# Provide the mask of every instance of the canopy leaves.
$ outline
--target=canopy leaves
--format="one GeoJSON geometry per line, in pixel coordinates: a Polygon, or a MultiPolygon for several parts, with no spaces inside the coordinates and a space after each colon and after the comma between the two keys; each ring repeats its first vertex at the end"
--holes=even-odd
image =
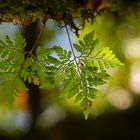
{"type": "Polygon", "coordinates": [[[105,84],[110,77],[106,70],[112,67],[120,66],[122,64],[109,48],[97,49],[95,51],[95,47],[97,40],[94,39],[94,32],[85,35],[84,39],[79,41],[79,43],[74,43],[71,50],[67,50],[59,46],[54,46],[51,48],[44,48],[38,47],[37,52],[35,57],[32,53],[32,49],[30,52],[25,52],[24,49],[26,46],[26,41],[19,32],[17,32],[13,41],[7,36],[4,41],[0,40],[0,75],[1,81],[0,86],[5,89],[4,91],[8,98],[9,102],[12,102],[14,98],[17,94],[21,93],[22,90],[27,90],[24,82],[32,83],[32,84],[40,86],[46,85],[49,86],[56,86],[60,88],[60,94],[67,96],[67,98],[73,97],[75,102],[79,102],[84,111],[85,117],[86,119],[88,116],[88,111],[92,104],[94,98],[99,95],[98,86],[105,84]],[[51,54],[55,52],[56,57],[51,54]]]}

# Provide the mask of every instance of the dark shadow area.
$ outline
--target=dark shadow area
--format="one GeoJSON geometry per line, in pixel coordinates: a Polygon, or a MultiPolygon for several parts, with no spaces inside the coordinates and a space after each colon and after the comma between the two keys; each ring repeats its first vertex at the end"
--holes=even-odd
{"type": "Polygon", "coordinates": [[[90,119],[86,121],[85,120],[75,116],[71,115],[64,120],[53,127],[51,129],[38,131],[29,133],[27,135],[21,136],[17,138],[9,138],[6,136],[0,135],[0,140],[32,140],[30,139],[39,140],[101,140],[105,139],[110,140],[139,140],[140,124],[140,119],[139,121],[140,115],[140,109],[133,109],[126,112],[116,114],[108,115],[101,116],[95,119],[90,119]]]}

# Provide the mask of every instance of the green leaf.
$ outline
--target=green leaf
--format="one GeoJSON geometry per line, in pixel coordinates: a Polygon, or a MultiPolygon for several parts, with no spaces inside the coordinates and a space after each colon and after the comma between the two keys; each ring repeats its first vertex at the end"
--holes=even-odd
{"type": "Polygon", "coordinates": [[[28,78],[29,74],[29,72],[25,71],[24,73],[23,80],[26,82],[28,78]]]}
{"type": "Polygon", "coordinates": [[[86,47],[84,46],[86,45],[82,42],[84,41],[79,40],[79,43],[82,48],[86,47]]]}
{"type": "Polygon", "coordinates": [[[47,56],[47,60],[48,62],[53,64],[58,63],[58,60],[55,58],[51,56],[47,56]]]}
{"type": "Polygon", "coordinates": [[[13,43],[9,37],[10,36],[6,36],[6,39],[7,47],[13,48],[14,47],[13,43]]]}
{"type": "Polygon", "coordinates": [[[28,82],[31,83],[32,81],[32,79],[29,75],[28,77],[28,82]]]}
{"type": "Polygon", "coordinates": [[[68,98],[74,97],[75,98],[74,102],[79,102],[84,111],[85,117],[85,119],[87,119],[90,111],[89,112],[92,102],[92,100],[98,97],[100,92],[97,89],[97,87],[106,83],[110,76],[109,75],[106,71],[106,69],[117,66],[119,66],[122,64],[116,57],[109,48],[105,48],[98,50],[96,46],[96,50],[94,50],[95,46],[97,42],[97,39],[94,39],[94,32],[85,35],[83,39],[84,41],[79,40],[79,44],[74,43],[73,46],[76,50],[77,51],[81,53],[79,57],[74,54],[75,56],[71,56],[73,55],[70,51],[68,52],[64,49],[59,46],[55,46],[53,47],[58,57],[59,62],[58,69],[60,70],[55,70],[58,72],[57,75],[56,81],[61,83],[61,89],[65,95],[66,93],[68,98]],[[67,59],[67,57],[70,58],[70,57],[74,57],[74,59],[72,60],[67,59]],[[70,61],[73,61],[73,62],[70,63],[70,61]]]}
{"type": "Polygon", "coordinates": [[[0,41],[0,49],[4,47],[6,47],[6,45],[1,39],[0,41]]]}
{"type": "Polygon", "coordinates": [[[85,37],[83,39],[85,43],[86,46],[94,45],[94,42],[96,41],[93,40],[94,36],[94,31],[91,32],[85,35],[85,37]]]}
{"type": "Polygon", "coordinates": [[[70,51],[68,51],[68,53],[67,57],[70,59],[72,55],[72,52],[70,51]]]}
{"type": "Polygon", "coordinates": [[[84,115],[86,121],[87,120],[90,113],[90,111],[88,109],[84,111],[84,115]]]}
{"type": "Polygon", "coordinates": [[[118,60],[118,57],[117,59],[114,53],[113,55],[113,52],[108,48],[103,48],[103,49],[98,51],[90,56],[93,57],[93,62],[95,66],[99,67],[99,69],[104,70],[106,68],[107,69],[111,67],[114,67],[123,65],[123,63],[118,60]]]}
{"type": "Polygon", "coordinates": [[[24,49],[26,46],[26,41],[25,40],[19,31],[17,31],[15,36],[14,41],[15,48],[19,48],[24,49]]]}
{"type": "Polygon", "coordinates": [[[5,58],[8,54],[9,51],[6,49],[1,53],[1,58],[5,58]]]}
{"type": "Polygon", "coordinates": [[[74,102],[77,102],[82,100],[83,98],[83,94],[82,93],[78,93],[75,98],[74,102]]]}
{"type": "Polygon", "coordinates": [[[83,51],[82,50],[82,47],[81,49],[80,45],[74,43],[73,45],[75,49],[79,52],[83,51]]]}
{"type": "Polygon", "coordinates": [[[87,106],[87,101],[88,103],[87,98],[88,97],[84,97],[80,103],[81,107],[85,108],[83,109],[86,110],[87,106]]]}

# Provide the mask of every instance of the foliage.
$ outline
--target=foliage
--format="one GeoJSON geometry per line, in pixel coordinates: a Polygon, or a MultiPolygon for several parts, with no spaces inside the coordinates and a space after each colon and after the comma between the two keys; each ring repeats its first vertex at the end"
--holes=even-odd
{"type": "Polygon", "coordinates": [[[128,0],[123,1],[121,0],[99,0],[101,1],[96,0],[92,1],[88,0],[87,1],[83,0],[55,0],[50,1],[50,0],[22,0],[5,0],[1,0],[0,3],[0,22],[11,22],[21,24],[27,26],[31,23],[35,21],[39,18],[46,18],[53,19],[59,22],[63,21],[68,24],[74,29],[76,29],[73,19],[75,18],[73,17],[80,17],[84,20],[94,20],[95,16],[100,13],[101,7],[105,7],[103,9],[109,8],[109,12],[115,13],[113,11],[117,12],[122,15],[123,14],[127,14],[133,11],[133,12],[139,14],[140,4],[139,0],[132,0],[134,1],[128,0]]]}
{"type": "Polygon", "coordinates": [[[9,102],[12,102],[14,98],[14,96],[21,92],[20,90],[23,89],[23,90],[26,89],[25,86],[21,80],[18,76],[24,66],[24,55],[23,50],[26,45],[26,41],[25,40],[18,31],[15,36],[15,37],[14,41],[10,41],[12,40],[7,36],[6,36],[5,41],[4,43],[1,39],[0,42],[0,77],[2,82],[1,83],[2,89],[3,87],[5,92],[6,92],[9,102]]]}
{"type": "Polygon", "coordinates": [[[84,111],[85,117],[86,119],[88,116],[90,107],[92,104],[94,98],[99,95],[99,91],[97,89],[98,86],[105,84],[110,77],[106,70],[111,67],[119,66],[123,64],[116,58],[116,57],[109,48],[95,49],[95,47],[97,40],[94,39],[94,32],[85,35],[85,37],[77,43],[71,44],[71,50],[67,50],[59,46],[54,46],[51,48],[44,48],[38,47],[36,55],[32,54],[33,49],[29,52],[25,52],[24,49],[26,46],[26,41],[18,31],[13,42],[7,35],[4,42],[0,39],[0,77],[2,81],[0,85],[4,88],[9,101],[12,102],[15,96],[23,90],[27,90],[24,83],[26,82],[31,83],[35,85],[42,86],[56,86],[60,88],[60,94],[66,96],[69,98],[74,97],[75,102],[79,102],[84,111]],[[53,56],[52,53],[56,53],[56,57],[53,56]]]}
{"type": "Polygon", "coordinates": [[[47,0],[33,0],[35,1],[29,0],[7,0],[6,2],[3,0],[1,0],[0,3],[0,23],[3,22],[11,22],[15,24],[24,25],[22,26],[27,27],[32,23],[41,18],[44,24],[48,19],[52,19],[58,22],[59,23],[64,23],[70,26],[73,31],[78,35],[79,28],[74,21],[75,17],[77,18],[81,18],[83,21],[83,26],[85,21],[86,20],[90,21],[94,21],[94,20],[96,16],[101,14],[103,12],[101,12],[104,8],[102,10],[92,9],[94,8],[90,9],[87,6],[86,8],[86,3],[89,1],[85,2],[84,0],[80,1],[70,0],[51,0],[53,1],[47,0]],[[10,8],[9,6],[10,4],[10,8]]]}

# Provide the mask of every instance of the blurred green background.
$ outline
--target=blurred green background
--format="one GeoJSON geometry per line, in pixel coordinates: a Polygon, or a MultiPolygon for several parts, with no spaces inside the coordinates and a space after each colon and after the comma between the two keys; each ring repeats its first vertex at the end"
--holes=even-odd
{"type": "MultiPolygon", "coordinates": [[[[9,109],[0,88],[0,140],[20,139],[19,140],[25,139],[42,140],[102,140],[106,139],[111,140],[139,140],[140,138],[139,132],[140,132],[140,59],[140,19],[133,13],[127,16],[118,16],[115,12],[109,13],[107,12],[103,15],[98,17],[93,25],[86,23],[85,29],[80,32],[80,39],[87,33],[94,30],[96,38],[100,39],[96,47],[110,47],[116,55],[125,65],[114,69],[110,69],[109,72],[113,78],[105,85],[98,88],[102,92],[94,101],[92,108],[92,113],[87,121],[84,120],[83,114],[78,104],[74,104],[72,100],[58,98],[57,93],[51,89],[41,89],[41,101],[40,105],[43,110],[41,114],[38,114],[36,125],[38,131],[32,135],[27,133],[30,131],[30,125],[32,120],[31,111],[28,100],[28,93],[24,92],[18,97],[15,100],[14,107],[9,109]]],[[[45,30],[40,41],[40,45],[44,47],[50,47],[53,45],[60,45],[68,49],[70,49],[65,28],[59,27],[58,24],[53,21],[49,20],[46,25],[45,30]]],[[[0,25],[0,38],[4,39],[7,34],[13,38],[16,30],[20,28],[20,26],[4,23],[0,25]]],[[[77,40],[76,36],[71,31],[71,36],[73,43],[77,40]]]]}

